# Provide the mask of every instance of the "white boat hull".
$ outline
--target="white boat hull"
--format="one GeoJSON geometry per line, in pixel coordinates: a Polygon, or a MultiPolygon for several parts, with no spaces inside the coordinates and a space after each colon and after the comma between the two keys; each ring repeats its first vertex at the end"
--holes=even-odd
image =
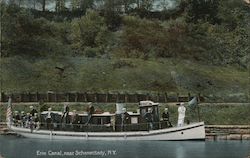
{"type": "Polygon", "coordinates": [[[140,131],[118,132],[79,132],[59,131],[39,130],[35,130],[31,131],[30,129],[12,126],[9,126],[10,129],[19,135],[29,138],[48,139],[54,140],[58,139],[63,140],[114,140],[170,140],[205,140],[205,131],[204,122],[198,122],[200,123],[195,123],[187,125],[180,127],[175,127],[164,129],[155,130],[149,131],[140,131]]]}

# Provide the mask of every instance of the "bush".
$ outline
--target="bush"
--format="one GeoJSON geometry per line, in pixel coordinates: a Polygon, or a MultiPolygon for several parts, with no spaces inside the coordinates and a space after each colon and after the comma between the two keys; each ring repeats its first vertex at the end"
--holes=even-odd
{"type": "Polygon", "coordinates": [[[99,53],[99,52],[98,48],[93,48],[87,47],[86,49],[85,47],[84,54],[87,58],[88,57],[92,58],[97,56],[99,53]]]}

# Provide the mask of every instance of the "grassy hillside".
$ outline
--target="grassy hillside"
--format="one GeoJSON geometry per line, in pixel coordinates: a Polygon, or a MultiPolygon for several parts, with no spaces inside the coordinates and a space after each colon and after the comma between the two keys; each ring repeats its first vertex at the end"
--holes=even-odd
{"type": "MultiPolygon", "coordinates": [[[[249,7],[244,1],[232,0],[228,1],[220,0],[186,0],[179,3],[171,10],[153,11],[143,5],[136,8],[127,8],[126,14],[121,13],[118,9],[122,4],[111,5],[110,1],[105,1],[102,9],[98,9],[89,5],[79,10],[57,10],[53,12],[44,10],[40,11],[33,8],[19,6],[13,3],[8,3],[1,2],[1,65],[0,72],[1,85],[0,89],[4,92],[37,92],[56,91],[60,92],[77,91],[145,91],[149,92],[153,91],[176,92],[187,94],[187,92],[200,93],[206,97],[206,101],[219,102],[249,102],[249,70],[250,16],[249,7]],[[82,13],[76,15],[75,11],[82,13]]],[[[151,1],[147,1],[149,6],[151,1]]]]}
{"type": "Polygon", "coordinates": [[[36,59],[30,60],[20,57],[14,57],[2,59],[2,71],[1,75],[2,83],[2,91],[7,92],[45,92],[49,90],[61,92],[74,91],[110,91],[114,90],[135,92],[136,91],[154,91],[177,92],[185,94],[189,92],[197,94],[200,93],[206,97],[208,101],[248,102],[249,78],[248,80],[249,73],[247,70],[228,66],[229,67],[214,66],[183,59],[150,59],[146,60],[138,59],[111,59],[76,57],[66,57],[54,59],[36,59]]]}

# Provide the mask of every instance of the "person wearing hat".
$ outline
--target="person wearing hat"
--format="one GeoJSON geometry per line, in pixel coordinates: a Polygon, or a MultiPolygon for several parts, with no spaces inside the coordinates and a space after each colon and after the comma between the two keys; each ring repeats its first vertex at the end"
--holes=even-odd
{"type": "Polygon", "coordinates": [[[71,116],[71,124],[72,122],[72,125],[75,120],[76,114],[76,110],[73,110],[73,112],[71,116]]]}
{"type": "Polygon", "coordinates": [[[30,122],[31,117],[30,119],[31,116],[30,113],[26,113],[25,120],[25,128],[29,128],[30,122]]]}
{"type": "Polygon", "coordinates": [[[37,113],[38,113],[36,109],[32,106],[30,106],[31,112],[30,110],[30,114],[34,117],[34,114],[37,113]]]}
{"type": "Polygon", "coordinates": [[[152,108],[148,108],[148,110],[143,117],[144,117],[144,118],[147,122],[149,125],[149,130],[152,130],[153,128],[153,117],[152,108]]]}
{"type": "Polygon", "coordinates": [[[95,109],[91,102],[89,103],[88,104],[88,110],[87,108],[88,114],[88,119],[86,124],[89,125],[87,124],[91,123],[91,119],[93,114],[95,113],[95,109]]]}
{"type": "Polygon", "coordinates": [[[165,108],[163,113],[162,114],[162,118],[167,128],[168,127],[172,127],[171,122],[169,120],[169,115],[168,108],[165,108]]]}
{"type": "Polygon", "coordinates": [[[184,122],[186,109],[183,102],[181,103],[180,104],[178,108],[178,121],[177,126],[180,127],[184,125],[184,122]]]}
{"type": "Polygon", "coordinates": [[[73,128],[74,131],[78,131],[80,128],[80,118],[78,114],[77,115],[76,110],[73,110],[72,121],[71,120],[73,128]]]}
{"type": "Polygon", "coordinates": [[[35,129],[39,129],[40,128],[40,124],[39,120],[38,115],[36,112],[34,115],[34,127],[35,129]]]}
{"type": "Polygon", "coordinates": [[[21,126],[24,127],[25,127],[26,117],[25,113],[23,112],[25,111],[21,111],[21,117],[20,115],[21,121],[21,126]]]}
{"type": "Polygon", "coordinates": [[[20,116],[18,111],[13,112],[15,113],[13,117],[13,121],[16,126],[18,126],[20,122],[21,121],[20,116]]]}
{"type": "Polygon", "coordinates": [[[47,129],[50,129],[48,130],[52,129],[52,114],[51,110],[53,109],[49,108],[48,107],[48,112],[46,118],[46,123],[47,129]]]}
{"type": "Polygon", "coordinates": [[[30,112],[29,123],[29,127],[31,131],[32,132],[33,132],[34,124],[33,118],[34,119],[31,113],[30,112]]]}
{"type": "Polygon", "coordinates": [[[61,122],[64,123],[69,124],[70,123],[69,112],[70,111],[69,106],[65,104],[64,107],[64,109],[61,122]]]}

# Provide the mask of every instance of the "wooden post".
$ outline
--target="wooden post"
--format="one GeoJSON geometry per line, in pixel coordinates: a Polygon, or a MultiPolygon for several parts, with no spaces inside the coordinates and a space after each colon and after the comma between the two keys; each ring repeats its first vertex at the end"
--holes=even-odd
{"type": "Polygon", "coordinates": [[[0,99],[1,102],[5,102],[5,96],[4,92],[1,92],[1,101],[0,99]]]}
{"type": "Polygon", "coordinates": [[[129,102],[128,101],[128,95],[125,91],[125,103],[129,102]]]}
{"type": "Polygon", "coordinates": [[[47,94],[47,102],[50,102],[50,96],[49,98],[50,93],[48,91],[47,94]]]}
{"type": "Polygon", "coordinates": [[[21,93],[19,94],[20,100],[20,102],[23,102],[23,94],[21,93]]]}
{"type": "Polygon", "coordinates": [[[56,92],[55,93],[55,97],[54,95],[55,102],[58,102],[58,96],[56,92]]]}
{"type": "Polygon", "coordinates": [[[70,93],[66,93],[66,102],[69,102],[70,100],[70,93]]]}
{"type": "Polygon", "coordinates": [[[200,100],[201,96],[199,92],[198,94],[198,97],[197,100],[199,104],[200,102],[201,98],[200,100]]]}
{"type": "Polygon", "coordinates": [[[94,93],[94,102],[97,102],[98,100],[97,93],[94,93]]]}
{"type": "Polygon", "coordinates": [[[147,93],[146,96],[146,100],[149,100],[149,93],[147,93]]]}
{"type": "Polygon", "coordinates": [[[77,91],[75,94],[75,102],[78,102],[79,94],[77,91]]]}
{"type": "Polygon", "coordinates": [[[197,103],[198,116],[198,119],[199,123],[201,119],[200,116],[200,108],[198,104],[197,103]]]}
{"type": "Polygon", "coordinates": [[[12,102],[16,102],[16,98],[14,98],[14,94],[12,93],[8,96],[11,97],[12,101],[12,102]]]}
{"type": "Polygon", "coordinates": [[[105,100],[107,104],[108,102],[109,96],[109,92],[107,92],[106,95],[105,100]]]}
{"type": "Polygon", "coordinates": [[[168,101],[168,95],[166,91],[164,94],[165,103],[169,102],[168,101]]]}
{"type": "Polygon", "coordinates": [[[188,95],[188,101],[190,101],[191,96],[189,92],[188,95]]]}
{"type": "Polygon", "coordinates": [[[177,102],[179,102],[179,93],[177,93],[176,103],[177,102]]]}
{"type": "Polygon", "coordinates": [[[139,98],[138,99],[138,94],[137,93],[133,94],[135,95],[135,102],[138,102],[139,98]]]}
{"type": "Polygon", "coordinates": [[[32,93],[28,92],[28,102],[29,102],[33,101],[31,99],[31,94],[32,93]]]}
{"type": "Polygon", "coordinates": [[[198,102],[197,104],[198,116],[199,123],[201,119],[200,116],[200,109],[199,105],[200,101],[200,93],[198,93],[197,103],[198,102]]]}
{"type": "Polygon", "coordinates": [[[38,91],[37,93],[36,91],[35,101],[38,102],[40,100],[39,95],[38,91]]]}
{"type": "Polygon", "coordinates": [[[87,92],[85,92],[83,93],[84,97],[84,102],[87,102],[87,92]]]}
{"type": "Polygon", "coordinates": [[[158,91],[157,96],[157,102],[160,102],[160,95],[158,91]]]}
{"type": "Polygon", "coordinates": [[[120,97],[119,91],[116,95],[116,102],[119,103],[119,95],[120,97]]]}

